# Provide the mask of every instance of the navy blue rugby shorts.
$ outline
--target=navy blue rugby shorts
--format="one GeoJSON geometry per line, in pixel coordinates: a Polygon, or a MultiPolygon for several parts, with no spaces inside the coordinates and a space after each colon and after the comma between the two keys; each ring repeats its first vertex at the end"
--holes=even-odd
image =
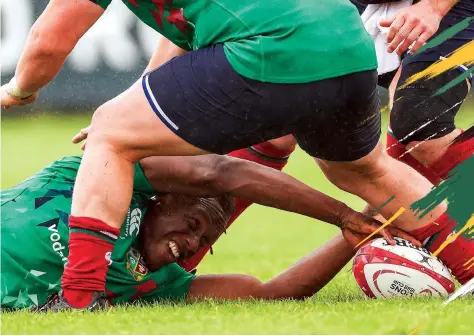
{"type": "Polygon", "coordinates": [[[355,73],[348,75],[314,82],[297,84],[281,84],[256,81],[239,75],[227,60],[222,45],[213,45],[175,58],[143,77],[143,88],[149,102],[156,114],[167,127],[185,141],[201,149],[214,153],[223,154],[286,135],[293,134],[296,138],[300,147],[312,156],[320,159],[334,161],[352,161],[362,158],[371,152],[379,141],[381,130],[381,122],[377,89],[377,74],[375,70],[355,73]]]}

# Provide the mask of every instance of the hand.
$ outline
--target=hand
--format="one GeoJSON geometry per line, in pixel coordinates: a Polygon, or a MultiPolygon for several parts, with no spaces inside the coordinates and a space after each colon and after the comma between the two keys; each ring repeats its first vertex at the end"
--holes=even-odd
{"type": "Polygon", "coordinates": [[[11,95],[7,92],[7,89],[8,83],[1,86],[0,91],[0,97],[1,101],[0,106],[1,104],[2,108],[7,109],[11,107],[12,106],[20,106],[28,104],[33,102],[37,100],[39,93],[37,92],[28,97],[23,99],[17,98],[11,95]]]}
{"type": "MultiPolygon", "coordinates": [[[[340,229],[341,228],[343,235],[346,240],[351,246],[355,247],[369,235],[379,229],[382,223],[372,218],[351,210],[349,212],[342,216],[340,229]]],[[[379,231],[377,235],[385,238],[391,245],[396,245],[393,236],[408,240],[416,246],[421,247],[423,244],[410,235],[402,230],[392,226],[388,226],[379,231]]]]}
{"type": "Polygon", "coordinates": [[[387,51],[391,53],[396,50],[398,55],[402,55],[416,40],[416,42],[411,49],[410,53],[414,53],[427,42],[426,41],[434,35],[438,29],[442,16],[433,6],[429,1],[423,1],[416,4],[398,11],[394,17],[380,21],[381,27],[390,27],[387,37],[387,42],[389,45],[387,51]]]}
{"type": "Polygon", "coordinates": [[[87,127],[81,130],[81,131],[72,138],[72,142],[75,144],[77,144],[83,141],[85,142],[81,145],[81,150],[83,150],[84,152],[86,145],[86,141],[83,140],[86,140],[91,126],[89,126],[87,127]]]}

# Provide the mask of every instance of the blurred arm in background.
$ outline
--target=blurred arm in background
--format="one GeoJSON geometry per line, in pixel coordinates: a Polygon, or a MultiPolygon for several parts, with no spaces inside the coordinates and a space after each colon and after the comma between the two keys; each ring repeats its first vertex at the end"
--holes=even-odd
{"type": "Polygon", "coordinates": [[[67,57],[80,39],[94,24],[105,11],[100,6],[89,0],[66,1],[62,0],[51,0],[45,10],[32,27],[28,36],[25,47],[18,63],[14,77],[11,82],[2,86],[0,92],[1,106],[7,108],[14,105],[24,105],[37,100],[39,90],[53,80],[63,65],[67,57]]]}
{"type": "MultiPolygon", "coordinates": [[[[160,35],[158,43],[152,56],[149,62],[142,75],[142,76],[151,71],[159,67],[172,59],[173,58],[185,54],[187,51],[178,47],[165,37],[161,36],[160,35]]],[[[78,143],[86,139],[89,131],[89,126],[82,129],[77,135],[73,137],[72,142],[74,143],[78,143]]],[[[86,142],[84,142],[81,147],[82,150],[85,150],[86,142]]]]}

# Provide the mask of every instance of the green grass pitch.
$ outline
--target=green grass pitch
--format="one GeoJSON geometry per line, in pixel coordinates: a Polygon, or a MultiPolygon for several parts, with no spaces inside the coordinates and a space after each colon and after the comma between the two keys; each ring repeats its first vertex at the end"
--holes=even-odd
{"type": "MultiPolygon", "coordinates": [[[[55,315],[36,315],[25,312],[3,313],[1,319],[1,332],[9,334],[282,334],[407,334],[421,325],[418,334],[469,334],[474,332],[474,304],[472,300],[459,300],[441,309],[441,299],[407,299],[367,300],[356,285],[348,265],[330,284],[314,297],[304,302],[221,302],[208,301],[192,305],[176,304],[136,307],[117,307],[103,313],[63,313],[55,315]]],[[[297,215],[252,205],[239,219],[215,246],[215,255],[207,257],[199,268],[197,273],[247,273],[264,280],[268,280],[332,237],[338,230],[328,225],[297,215]]],[[[59,157],[81,153],[79,148],[69,143],[71,138],[80,128],[88,124],[89,116],[73,114],[44,114],[31,117],[9,118],[2,119],[2,188],[10,187],[59,157]]],[[[360,210],[364,204],[355,197],[338,190],[327,181],[311,159],[299,150],[292,157],[286,171],[310,185],[360,210]]],[[[459,126],[468,127],[474,120],[474,107],[465,107],[458,119],[459,126]]],[[[15,112],[5,111],[4,116],[15,112]]]]}

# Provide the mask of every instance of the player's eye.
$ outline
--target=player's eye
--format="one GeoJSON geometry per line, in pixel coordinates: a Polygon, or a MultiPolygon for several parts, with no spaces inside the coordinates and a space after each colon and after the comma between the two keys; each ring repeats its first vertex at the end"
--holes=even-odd
{"type": "Polygon", "coordinates": [[[191,231],[197,231],[199,227],[199,221],[197,219],[193,218],[188,218],[187,223],[188,221],[188,226],[191,231]]]}

